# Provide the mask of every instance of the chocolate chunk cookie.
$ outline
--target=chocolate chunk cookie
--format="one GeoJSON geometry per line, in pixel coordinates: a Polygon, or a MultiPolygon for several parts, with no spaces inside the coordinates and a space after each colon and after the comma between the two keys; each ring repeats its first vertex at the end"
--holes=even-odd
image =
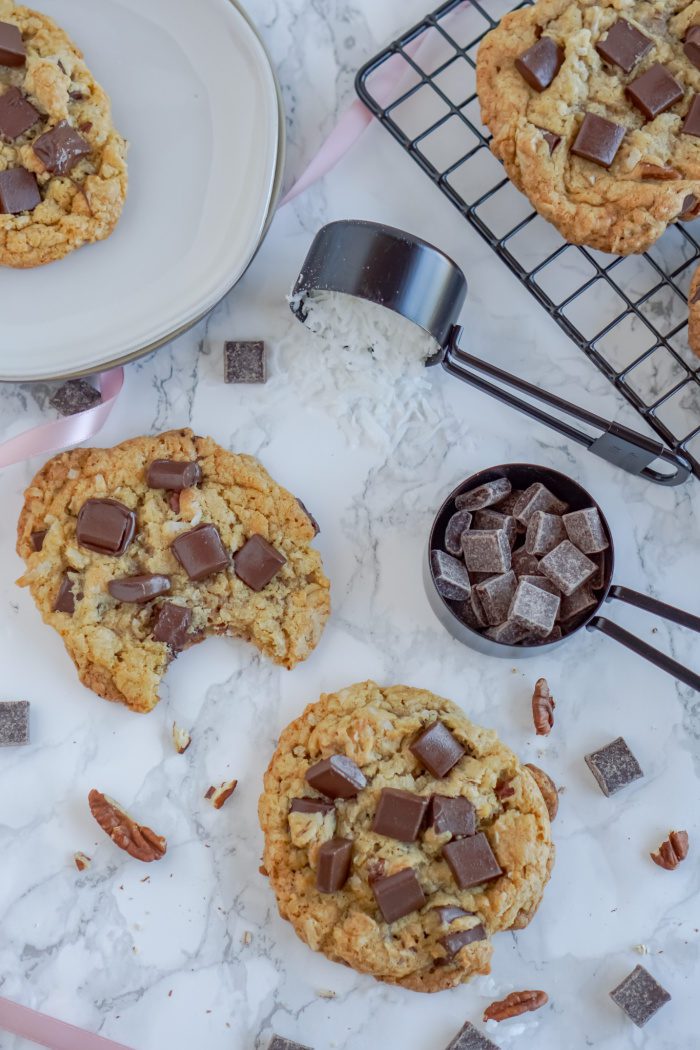
{"type": "Polygon", "coordinates": [[[20,268],[33,267],[59,259],[76,248],[108,237],[118,221],[127,193],[126,143],[113,126],[109,99],[86,65],[81,51],[49,17],[7,0],[0,0],[0,265],[20,268]]]}
{"type": "Polygon", "coordinates": [[[484,122],[493,133],[492,150],[503,162],[512,181],[569,242],[623,255],[645,250],[658,239],[671,222],[696,216],[700,205],[700,59],[693,39],[700,21],[696,4],[682,0],[542,0],[506,15],[480,45],[477,64],[477,87],[484,122]]]}
{"type": "Polygon", "coordinates": [[[547,809],[534,778],[493,732],[472,724],[454,703],[423,690],[402,686],[384,688],[368,681],[322,697],[284,730],[265,776],[258,812],[265,839],[263,862],[282,915],[311,948],[384,981],[425,993],[452,987],[489,971],[493,934],[526,925],[539,905],[554,859],[547,809]]]}
{"type": "Polygon", "coordinates": [[[160,682],[168,664],[180,651],[215,633],[246,638],[274,661],[290,669],[310,654],[318,641],[329,614],[329,585],[319,555],[310,545],[315,536],[315,528],[295,497],[274,482],[255,458],[230,452],[186,429],[132,440],[110,449],[78,449],[55,456],[39,471],[27,490],[19,522],[17,551],[28,567],[18,584],[29,587],[43,618],[59,632],[84,684],[107,699],[121,701],[136,711],[148,711],[158,702],[160,682]],[[237,570],[236,559],[248,549],[244,573],[237,570]]]}

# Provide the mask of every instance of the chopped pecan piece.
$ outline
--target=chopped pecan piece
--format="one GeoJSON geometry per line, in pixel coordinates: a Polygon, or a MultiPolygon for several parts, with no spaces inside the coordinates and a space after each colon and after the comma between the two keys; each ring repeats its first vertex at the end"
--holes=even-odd
{"type": "Polygon", "coordinates": [[[525,766],[534,778],[541,793],[549,815],[550,821],[554,820],[558,812],[559,798],[558,792],[556,786],[550,777],[541,769],[535,765],[527,763],[525,766]]]}
{"type": "Polygon", "coordinates": [[[668,165],[661,166],[645,162],[641,162],[639,168],[639,174],[641,178],[660,180],[666,181],[669,180],[677,180],[682,178],[681,173],[676,169],[668,165]]]}
{"type": "Polygon", "coordinates": [[[81,872],[87,870],[90,866],[91,862],[91,858],[82,852],[76,852],[74,855],[74,862],[77,870],[81,872]]]}
{"type": "Polygon", "coordinates": [[[140,825],[121,808],[118,803],[93,788],[88,797],[91,813],[100,826],[118,847],[124,850],[134,858],[143,862],[150,862],[160,859],[165,854],[167,847],[165,838],[158,835],[146,826],[140,825]]]}
{"type": "Polygon", "coordinates": [[[492,1003],[484,1012],[483,1021],[494,1020],[498,1022],[541,1008],[548,1002],[548,996],[544,991],[534,990],[528,990],[517,992],[512,992],[502,1000],[492,1003]]]}
{"type": "Polygon", "coordinates": [[[179,754],[183,754],[191,744],[191,736],[188,731],[178,726],[174,721],[172,728],[172,738],[174,747],[179,754]]]}
{"type": "Polygon", "coordinates": [[[661,844],[657,852],[649,854],[655,864],[667,870],[674,870],[687,856],[689,847],[687,831],[670,831],[668,839],[661,844]]]}
{"type": "Polygon", "coordinates": [[[211,802],[216,809],[220,809],[235,791],[238,781],[234,779],[230,781],[222,783],[218,789],[213,786],[209,788],[204,797],[211,802]]]}
{"type": "Polygon", "coordinates": [[[532,699],[532,711],[535,730],[537,735],[549,735],[554,723],[553,711],[556,705],[546,679],[540,678],[536,683],[532,699]]]}
{"type": "Polygon", "coordinates": [[[496,785],[495,790],[496,797],[499,801],[503,801],[507,798],[511,797],[515,795],[515,790],[512,785],[510,778],[509,780],[499,780],[496,785]]]}

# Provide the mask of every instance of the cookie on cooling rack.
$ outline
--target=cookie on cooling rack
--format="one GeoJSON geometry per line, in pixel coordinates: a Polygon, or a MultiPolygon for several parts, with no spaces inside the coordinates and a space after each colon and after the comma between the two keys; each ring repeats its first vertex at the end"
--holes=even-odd
{"type": "Polygon", "coordinates": [[[78,47],[49,17],[7,0],[0,0],[0,221],[0,265],[21,268],[32,267],[57,260],[78,247],[108,237],[119,219],[127,192],[126,143],[113,125],[109,98],[91,74],[78,47]]]}
{"type": "Polygon", "coordinates": [[[688,310],[689,314],[688,327],[688,342],[690,347],[696,355],[700,356],[700,265],[695,271],[693,275],[688,293],[688,310]]]}
{"type": "Polygon", "coordinates": [[[700,15],[695,4],[662,0],[541,0],[507,15],[480,45],[477,63],[477,87],[483,120],[493,134],[491,149],[503,162],[512,181],[569,242],[624,255],[645,250],[658,239],[671,222],[696,216],[700,208],[700,15]]]}
{"type": "Polygon", "coordinates": [[[55,456],[39,471],[27,490],[19,522],[17,551],[28,567],[18,584],[29,587],[44,620],[59,632],[84,684],[106,699],[120,701],[137,711],[148,711],[158,702],[160,681],[172,657],[211,634],[244,637],[275,662],[291,668],[312,653],[330,613],[329,586],[318,552],[310,547],[318,528],[298,500],[274,481],[254,458],[229,452],[211,440],[183,430],[131,440],[109,449],[78,449],[55,456]]]}
{"type": "Polygon", "coordinates": [[[382,688],[370,681],[324,696],[285,729],[265,775],[258,815],[265,835],[264,864],[281,913],[311,948],[384,981],[425,993],[448,988],[489,971],[493,935],[527,925],[539,905],[554,857],[548,812],[535,779],[493,732],[472,724],[455,704],[424,690],[402,686],[382,688]]]}

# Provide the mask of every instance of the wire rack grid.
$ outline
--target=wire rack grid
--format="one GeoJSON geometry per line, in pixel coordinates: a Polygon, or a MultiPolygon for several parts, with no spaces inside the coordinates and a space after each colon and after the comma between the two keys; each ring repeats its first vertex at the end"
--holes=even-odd
{"type": "Polygon", "coordinates": [[[480,41],[507,11],[527,5],[506,0],[491,0],[488,11],[480,0],[448,0],[370,61],[357,74],[356,87],[360,98],[513,272],[563,330],[613,384],[671,450],[685,455],[700,478],[700,361],[689,348],[687,338],[687,291],[700,256],[700,221],[672,226],[646,254],[620,257],[567,244],[555,229],[534,211],[528,200],[512,185],[489,148],[490,134],[481,122],[475,83],[476,55],[480,41]],[[390,60],[395,65],[390,79],[382,76],[390,60]]]}

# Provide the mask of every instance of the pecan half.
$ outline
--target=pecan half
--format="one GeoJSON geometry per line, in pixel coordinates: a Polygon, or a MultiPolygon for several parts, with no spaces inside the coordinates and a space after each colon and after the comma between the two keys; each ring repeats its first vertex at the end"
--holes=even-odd
{"type": "Polygon", "coordinates": [[[548,996],[544,991],[534,990],[527,990],[511,993],[502,1000],[492,1003],[484,1012],[483,1021],[493,1020],[499,1022],[540,1008],[548,1002],[548,996]]]}
{"type": "Polygon", "coordinates": [[[668,165],[661,166],[645,162],[641,162],[639,168],[639,174],[641,178],[660,180],[664,181],[681,179],[682,175],[678,170],[668,165]]]}
{"type": "Polygon", "coordinates": [[[158,835],[149,828],[139,824],[131,817],[113,800],[93,788],[88,795],[90,811],[99,825],[118,847],[124,850],[135,859],[144,862],[150,862],[160,859],[165,854],[167,847],[165,838],[158,835]]]}
{"type": "Polygon", "coordinates": [[[540,678],[536,683],[532,699],[532,711],[535,730],[537,735],[549,735],[554,723],[553,711],[556,705],[546,679],[540,678]]]}
{"type": "Polygon", "coordinates": [[[673,870],[687,857],[689,846],[687,831],[670,831],[668,839],[661,844],[657,852],[649,854],[654,863],[666,870],[673,870]]]}
{"type": "Polygon", "coordinates": [[[90,866],[91,862],[91,858],[82,852],[79,851],[74,854],[74,862],[77,870],[81,872],[87,870],[90,866]]]}
{"type": "Polygon", "coordinates": [[[237,786],[238,781],[234,779],[228,782],[222,783],[218,789],[212,786],[207,790],[204,797],[217,809],[221,809],[224,804],[234,792],[237,786]]]}
{"type": "Polygon", "coordinates": [[[557,815],[559,803],[559,796],[556,786],[551,778],[541,769],[535,765],[529,763],[524,766],[531,774],[536,782],[545,803],[549,816],[550,821],[553,821],[557,815]]]}

